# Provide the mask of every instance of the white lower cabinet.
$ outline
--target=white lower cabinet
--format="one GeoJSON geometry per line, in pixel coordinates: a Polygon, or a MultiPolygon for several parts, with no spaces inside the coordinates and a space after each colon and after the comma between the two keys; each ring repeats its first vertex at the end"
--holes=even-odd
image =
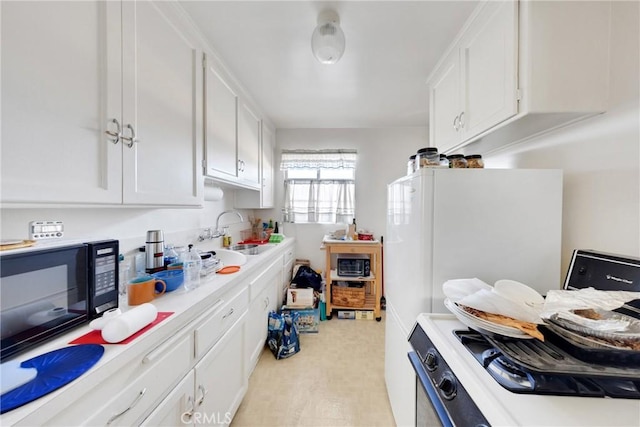
{"type": "Polygon", "coordinates": [[[284,305],[286,292],[290,284],[292,279],[295,254],[293,248],[289,248],[284,252],[283,262],[284,266],[282,278],[281,286],[278,287],[278,305],[284,305]]]}
{"type": "Polygon", "coordinates": [[[195,409],[194,394],[195,374],[192,369],[173,390],[144,421],[141,426],[185,426],[194,425],[193,416],[195,409]]]}
{"type": "Polygon", "coordinates": [[[241,356],[244,352],[245,328],[246,315],[244,313],[237,322],[205,356],[198,363],[195,367],[195,408],[191,421],[197,425],[229,425],[247,390],[248,384],[248,379],[245,373],[245,365],[244,360],[241,356]]]}
{"type": "Polygon", "coordinates": [[[251,374],[257,363],[264,347],[267,335],[268,317],[270,311],[274,311],[278,309],[277,292],[282,275],[282,259],[279,257],[259,275],[249,283],[249,287],[251,299],[247,324],[246,344],[247,376],[251,374]]]}
{"type": "Polygon", "coordinates": [[[108,425],[113,426],[139,424],[161,400],[166,392],[174,387],[189,369],[192,362],[192,334],[184,333],[164,342],[149,352],[123,367],[67,408],[45,422],[44,425],[108,425]]]}

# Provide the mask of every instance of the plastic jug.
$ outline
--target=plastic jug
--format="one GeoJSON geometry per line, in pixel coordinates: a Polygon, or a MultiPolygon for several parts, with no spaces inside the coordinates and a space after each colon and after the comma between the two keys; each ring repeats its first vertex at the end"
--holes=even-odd
{"type": "Polygon", "coordinates": [[[198,287],[200,283],[200,273],[202,266],[202,261],[200,255],[193,247],[193,245],[189,245],[189,250],[183,253],[183,257],[184,283],[185,290],[189,291],[198,287]]]}

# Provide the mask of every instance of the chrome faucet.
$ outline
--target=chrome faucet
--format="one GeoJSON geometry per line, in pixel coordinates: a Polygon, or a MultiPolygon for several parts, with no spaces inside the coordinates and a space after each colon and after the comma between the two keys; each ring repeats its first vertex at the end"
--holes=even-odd
{"type": "Polygon", "coordinates": [[[230,213],[236,214],[239,218],[241,222],[244,221],[243,217],[239,211],[235,210],[227,210],[219,214],[216,220],[216,225],[212,237],[221,237],[224,233],[224,232],[220,230],[219,225],[220,218],[224,215],[230,213]]]}

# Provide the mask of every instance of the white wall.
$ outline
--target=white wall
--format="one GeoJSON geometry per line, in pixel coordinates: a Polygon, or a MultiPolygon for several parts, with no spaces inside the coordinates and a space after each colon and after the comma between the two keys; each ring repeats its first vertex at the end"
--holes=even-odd
{"type": "MultiPolygon", "coordinates": [[[[95,240],[105,238],[120,239],[120,251],[128,257],[134,255],[137,248],[145,244],[146,230],[162,229],[164,233],[165,242],[183,246],[192,243],[203,249],[207,249],[221,246],[221,238],[198,243],[198,237],[204,228],[214,228],[217,216],[225,210],[233,208],[234,192],[226,190],[221,201],[205,201],[203,209],[162,209],[111,207],[79,208],[22,208],[18,209],[6,208],[0,209],[1,221],[0,236],[4,239],[18,238],[23,239],[28,238],[28,223],[34,220],[60,220],[64,222],[66,239],[95,240]]],[[[236,242],[240,240],[242,230],[250,228],[247,216],[253,211],[241,210],[245,222],[240,222],[238,216],[226,214],[220,220],[220,226],[229,225],[233,241],[236,242]]]]}
{"type": "MultiPolygon", "coordinates": [[[[419,149],[428,145],[428,133],[425,127],[409,128],[347,129],[277,129],[275,162],[276,166],[275,181],[275,209],[264,214],[280,221],[283,197],[283,176],[278,167],[282,149],[311,149],[344,148],[357,149],[358,159],[356,174],[356,210],[355,215],[358,227],[372,231],[377,239],[386,232],[386,186],[394,180],[406,174],[406,165],[409,157],[419,149]]],[[[312,268],[324,270],[324,252],[319,249],[322,237],[328,232],[342,227],[338,225],[299,224],[284,224],[282,228],[285,235],[296,237],[296,257],[310,259],[312,268]]]]}
{"type": "MultiPolygon", "coordinates": [[[[564,189],[562,255],[562,269],[564,277],[572,251],[577,248],[588,248],[640,257],[640,154],[639,65],[640,17],[639,2],[614,1],[612,5],[612,26],[610,58],[610,97],[607,112],[485,157],[486,167],[559,168],[564,170],[564,189]]],[[[386,195],[386,184],[405,173],[407,157],[421,147],[427,145],[427,131],[422,128],[406,129],[293,129],[277,130],[277,157],[282,148],[358,148],[360,160],[357,178],[356,215],[359,226],[370,228],[377,237],[385,231],[386,195]]],[[[319,242],[323,234],[337,227],[332,226],[284,224],[285,233],[297,236],[297,256],[311,259],[314,268],[324,268],[323,252],[318,250],[319,242]]],[[[279,185],[282,181],[282,174],[276,173],[276,203],[278,209],[269,213],[275,218],[281,218],[279,209],[283,195],[279,185]]]]}
{"type": "Polygon", "coordinates": [[[640,2],[613,2],[610,62],[610,88],[609,107],[606,113],[515,146],[487,158],[486,162],[489,167],[547,168],[560,168],[564,170],[564,189],[562,255],[563,271],[565,272],[573,249],[591,249],[640,257],[640,111],[639,107],[640,53],[640,2]]]}

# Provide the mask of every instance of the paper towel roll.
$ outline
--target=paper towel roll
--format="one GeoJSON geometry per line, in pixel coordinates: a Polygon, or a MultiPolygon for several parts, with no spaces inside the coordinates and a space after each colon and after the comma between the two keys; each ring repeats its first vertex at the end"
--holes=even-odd
{"type": "Polygon", "coordinates": [[[138,306],[108,321],[101,331],[102,338],[107,342],[112,343],[120,342],[134,334],[155,320],[157,316],[157,308],[152,304],[146,303],[138,306]]]}
{"type": "Polygon", "coordinates": [[[95,330],[100,330],[104,328],[110,320],[121,315],[122,311],[118,308],[116,308],[105,311],[102,316],[90,322],[90,327],[95,330]]]}
{"type": "Polygon", "coordinates": [[[206,185],[204,187],[204,200],[207,201],[218,201],[223,199],[224,195],[222,188],[214,186],[206,185]]]}

